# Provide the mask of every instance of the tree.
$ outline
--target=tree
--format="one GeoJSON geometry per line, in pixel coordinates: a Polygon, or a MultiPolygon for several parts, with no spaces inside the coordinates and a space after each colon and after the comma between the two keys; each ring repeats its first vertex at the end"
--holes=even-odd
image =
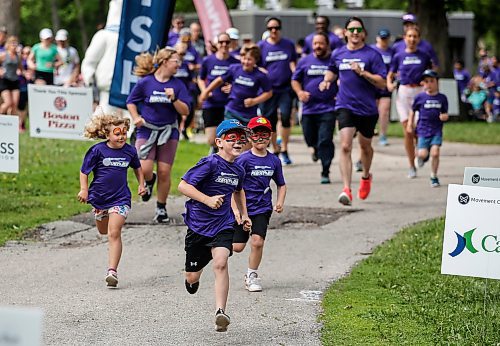
{"type": "Polygon", "coordinates": [[[20,27],[20,0],[0,0],[0,25],[5,25],[7,29],[9,34],[19,35],[20,27]]]}

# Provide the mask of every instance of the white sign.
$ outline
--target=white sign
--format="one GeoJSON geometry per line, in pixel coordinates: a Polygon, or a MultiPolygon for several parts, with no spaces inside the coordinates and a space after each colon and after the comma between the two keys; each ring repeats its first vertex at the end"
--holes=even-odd
{"type": "Polygon", "coordinates": [[[464,177],[463,184],[466,185],[486,187],[500,188],[500,168],[494,168],[472,167],[466,167],[464,173],[464,177]]]}
{"type": "Polygon", "coordinates": [[[83,130],[86,123],[89,122],[92,115],[92,90],[89,88],[70,88],[29,84],[28,88],[30,116],[30,136],[35,137],[84,140],[83,135],[83,130]]]}
{"type": "Polygon", "coordinates": [[[0,172],[15,173],[19,173],[19,118],[16,116],[0,115],[0,172]]]}
{"type": "Polygon", "coordinates": [[[446,274],[487,278],[500,279],[500,222],[500,189],[450,184],[448,188],[448,193],[442,259],[441,273],[446,274]]]}
{"type": "Polygon", "coordinates": [[[34,346],[41,345],[42,339],[42,320],[43,314],[41,310],[36,308],[19,308],[7,307],[5,308],[0,308],[0,346],[14,345],[17,346],[34,346]]]}

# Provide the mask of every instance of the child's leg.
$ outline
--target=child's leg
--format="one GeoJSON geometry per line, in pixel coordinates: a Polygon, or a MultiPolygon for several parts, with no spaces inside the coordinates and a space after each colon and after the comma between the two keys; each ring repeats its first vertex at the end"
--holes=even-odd
{"type": "Polygon", "coordinates": [[[185,278],[188,283],[191,284],[197,283],[200,279],[203,269],[202,270],[195,272],[185,272],[185,278]]]}
{"type": "Polygon", "coordinates": [[[439,166],[440,146],[438,145],[432,145],[431,148],[430,152],[431,158],[432,159],[431,166],[432,176],[435,177],[437,176],[438,166],[439,166]]]}
{"type": "Polygon", "coordinates": [[[257,271],[257,268],[258,269],[262,259],[264,243],[265,239],[261,236],[257,234],[252,234],[251,239],[251,250],[249,258],[249,267],[247,268],[257,271]]]}
{"type": "Polygon", "coordinates": [[[118,265],[121,257],[122,249],[122,245],[121,234],[122,228],[125,222],[125,217],[116,213],[109,214],[108,229],[108,249],[109,247],[108,256],[109,268],[117,270],[118,265]]]}
{"type": "Polygon", "coordinates": [[[100,220],[96,220],[96,226],[98,230],[98,232],[102,235],[106,235],[108,232],[108,223],[109,219],[110,218],[106,217],[100,220]]]}
{"type": "Polygon", "coordinates": [[[230,254],[229,248],[221,247],[212,248],[213,265],[213,269],[215,276],[215,291],[216,309],[221,308],[225,310],[228,295],[229,285],[228,262],[228,258],[230,254]]]}
{"type": "Polygon", "coordinates": [[[418,157],[423,160],[425,161],[427,158],[428,160],[429,150],[426,148],[419,148],[418,151],[418,157]]]}

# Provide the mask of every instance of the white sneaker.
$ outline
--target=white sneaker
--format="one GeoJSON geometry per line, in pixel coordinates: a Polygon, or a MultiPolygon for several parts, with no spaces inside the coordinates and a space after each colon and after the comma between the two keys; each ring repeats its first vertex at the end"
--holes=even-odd
{"type": "Polygon", "coordinates": [[[413,167],[409,169],[408,176],[409,179],[415,179],[417,177],[417,173],[416,168],[413,168],[413,167]]]}
{"type": "Polygon", "coordinates": [[[117,275],[116,271],[110,270],[109,270],[105,279],[106,283],[107,283],[107,287],[113,288],[117,287],[118,281],[117,275]]]}
{"type": "Polygon", "coordinates": [[[245,288],[250,292],[260,292],[262,291],[262,287],[260,282],[261,280],[256,272],[252,272],[249,276],[245,275],[245,288]]]}

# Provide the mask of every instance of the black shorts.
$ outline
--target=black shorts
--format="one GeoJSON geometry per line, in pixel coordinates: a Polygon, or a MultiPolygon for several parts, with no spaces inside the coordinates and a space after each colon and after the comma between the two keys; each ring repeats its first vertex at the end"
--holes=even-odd
{"type": "Polygon", "coordinates": [[[230,257],[232,254],[232,246],[234,231],[233,229],[222,230],[213,237],[209,237],[201,235],[188,228],[185,240],[185,249],[186,253],[185,272],[197,272],[204,268],[212,259],[212,248],[219,247],[226,247],[230,252],[230,257]]]}
{"type": "Polygon", "coordinates": [[[45,72],[36,70],[35,73],[35,80],[40,79],[38,80],[43,80],[45,81],[47,85],[53,85],[54,83],[54,76],[53,72],[45,72]]]}
{"type": "Polygon", "coordinates": [[[271,211],[264,213],[250,216],[252,223],[252,228],[250,232],[248,232],[243,229],[243,225],[235,225],[235,230],[233,239],[233,243],[246,243],[251,235],[256,234],[260,236],[265,239],[267,234],[267,230],[272,213],[271,211]]]}
{"type": "Polygon", "coordinates": [[[19,80],[17,80],[13,81],[6,78],[1,78],[0,81],[0,91],[8,90],[12,91],[13,90],[19,90],[20,88],[20,84],[19,80]]]}
{"type": "Polygon", "coordinates": [[[374,136],[374,132],[378,119],[378,113],[371,116],[363,116],[355,114],[349,109],[342,108],[338,110],[338,117],[337,115],[339,130],[348,127],[353,127],[366,138],[371,138],[374,136]]]}
{"type": "Polygon", "coordinates": [[[223,107],[213,108],[203,109],[202,111],[202,115],[204,122],[204,126],[205,128],[210,127],[217,127],[224,119],[225,108],[223,107]]]}
{"type": "Polygon", "coordinates": [[[27,90],[25,91],[21,91],[20,93],[20,97],[18,105],[18,109],[21,110],[25,110],[28,102],[28,94],[27,90]]]}

